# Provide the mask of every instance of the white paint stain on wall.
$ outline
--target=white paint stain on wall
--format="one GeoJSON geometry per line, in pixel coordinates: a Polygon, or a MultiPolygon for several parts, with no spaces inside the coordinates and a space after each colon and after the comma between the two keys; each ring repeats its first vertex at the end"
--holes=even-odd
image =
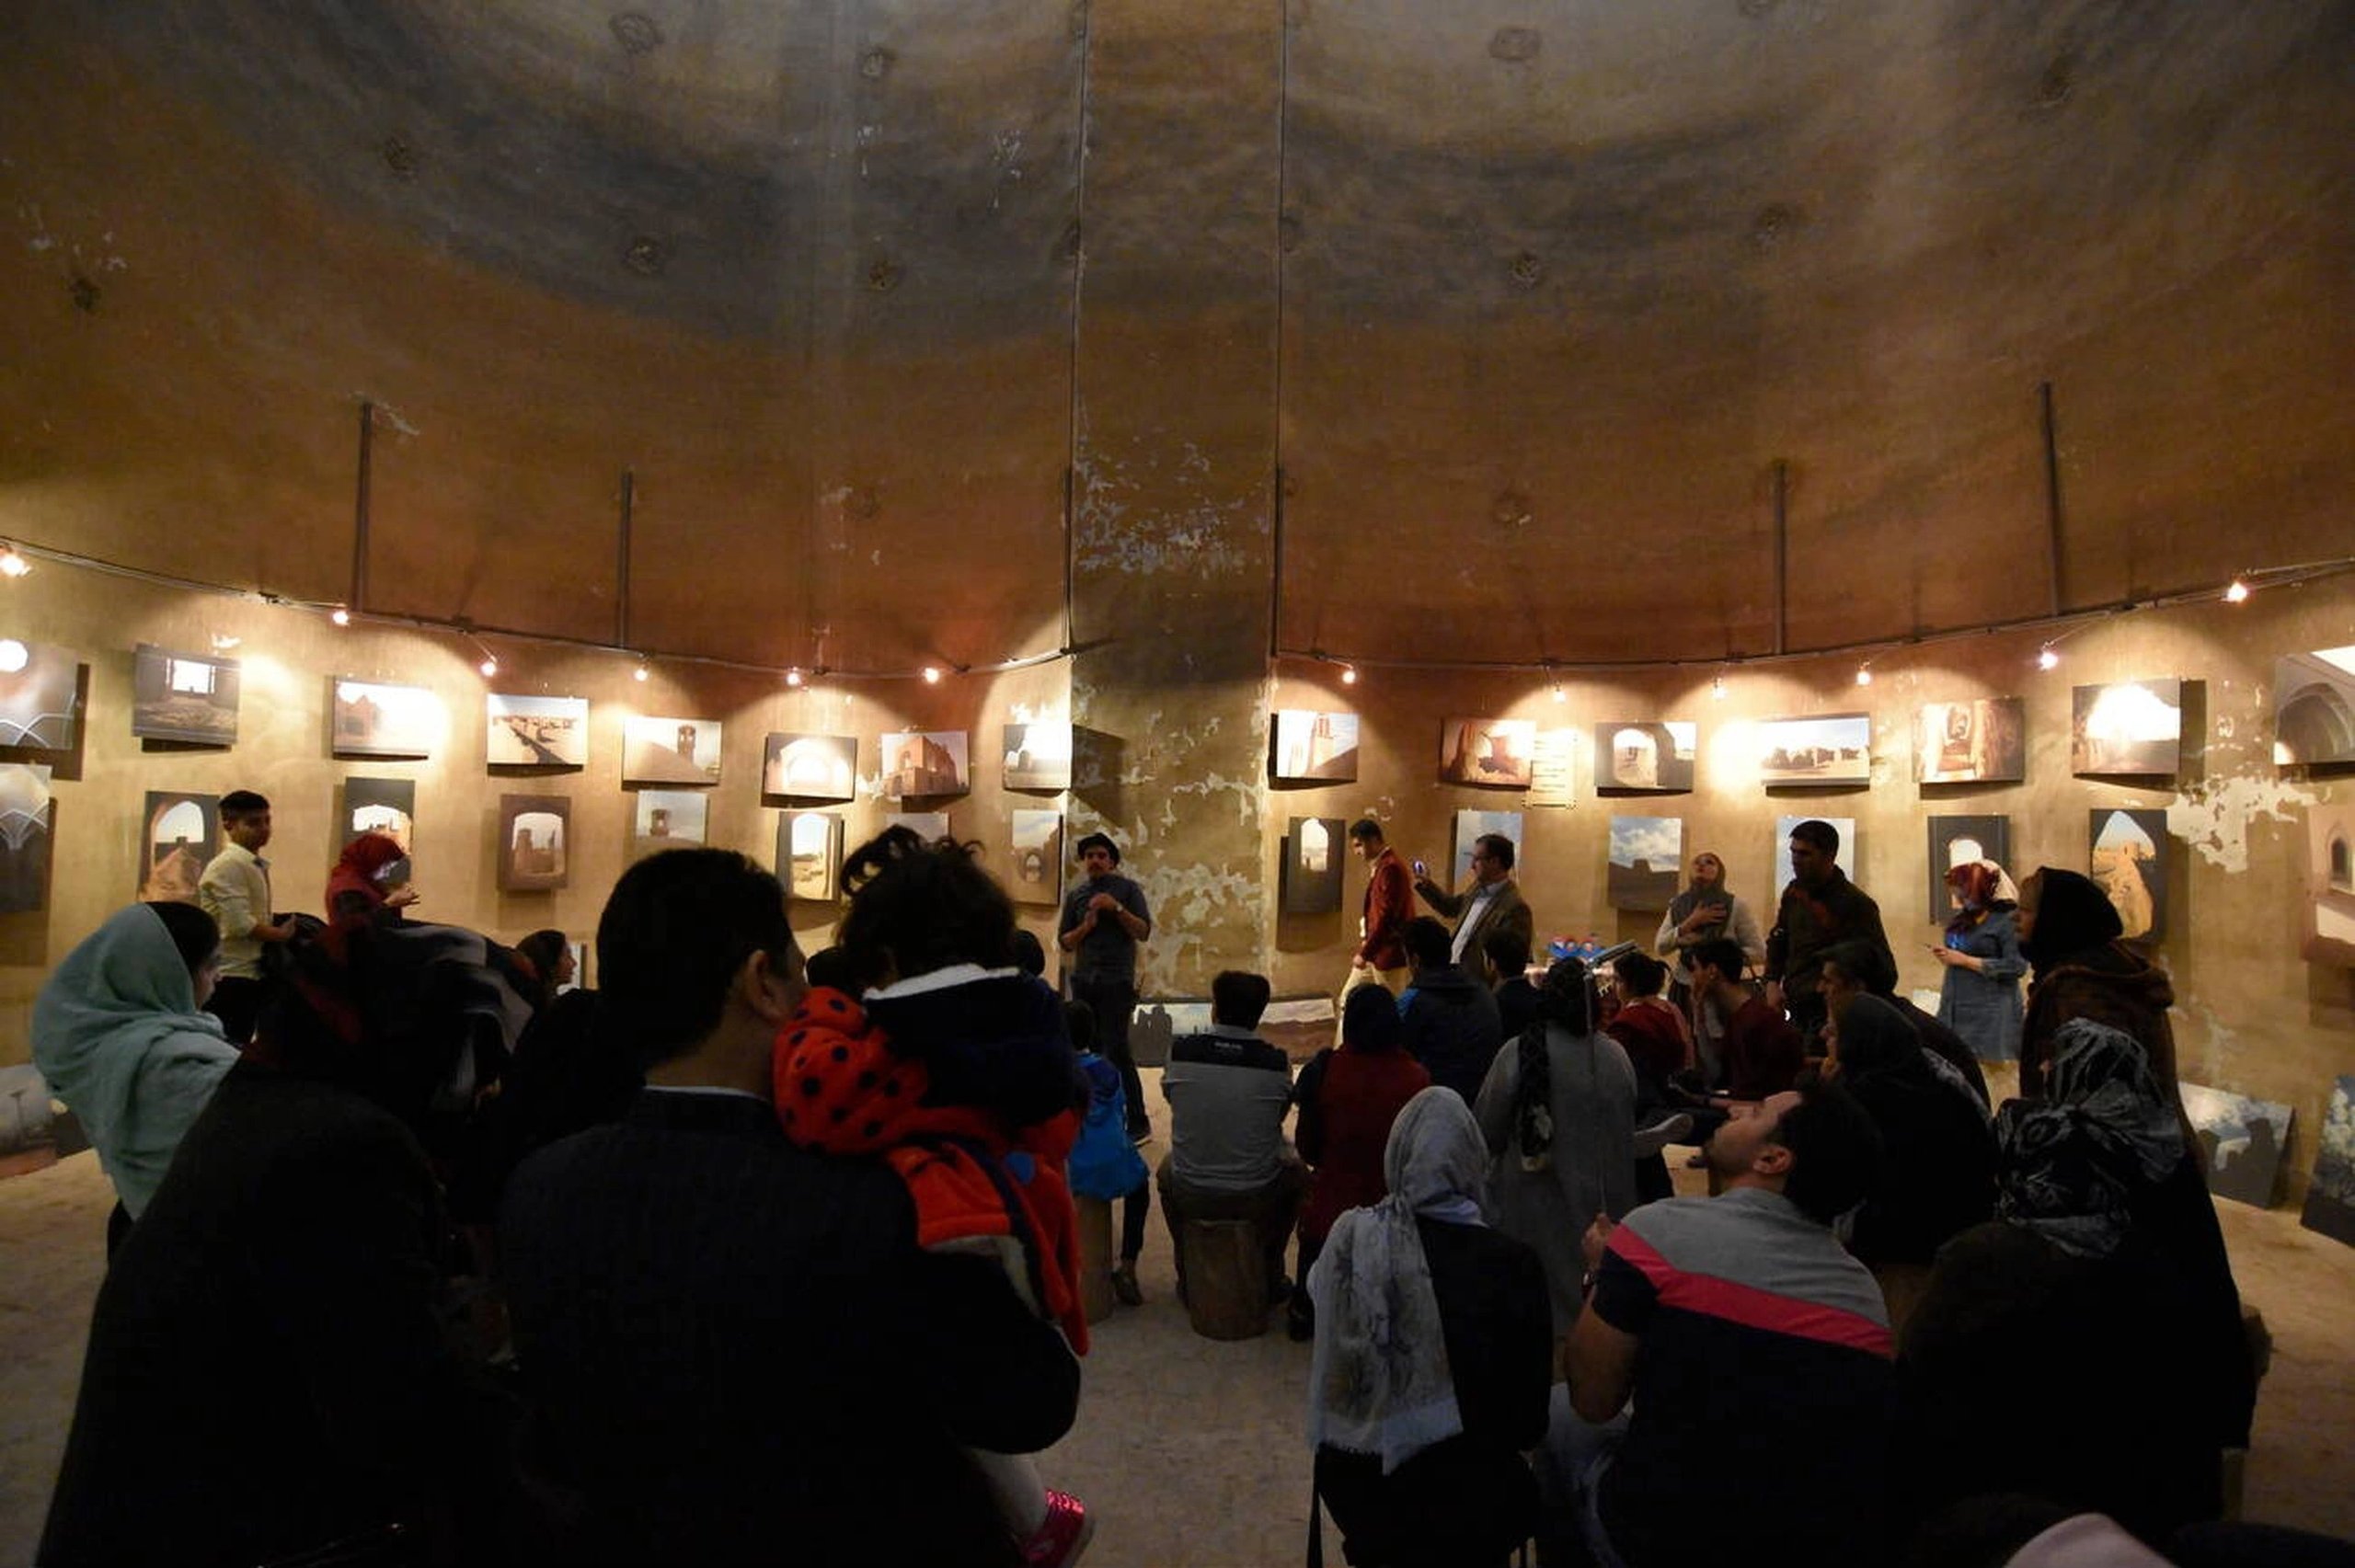
{"type": "Polygon", "coordinates": [[[2264,775],[2242,775],[2198,782],[2183,791],[2166,807],[2168,829],[2211,864],[2234,874],[2247,869],[2247,830],[2258,818],[2296,823],[2295,808],[2318,804],[2318,796],[2292,782],[2264,775]]]}

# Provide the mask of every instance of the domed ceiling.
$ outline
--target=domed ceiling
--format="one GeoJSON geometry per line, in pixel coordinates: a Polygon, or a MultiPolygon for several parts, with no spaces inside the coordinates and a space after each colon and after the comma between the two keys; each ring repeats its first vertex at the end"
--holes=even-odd
{"type": "Polygon", "coordinates": [[[1086,560],[1116,559],[1132,529],[1195,550],[1203,572],[1268,560],[1277,644],[1358,657],[1507,661],[1707,658],[1772,647],[1776,510],[1788,534],[1788,647],[1806,647],[2044,612],[2048,517],[2058,491],[2066,601],[2085,604],[2344,552],[2355,450],[2355,4],[1361,0],[871,0],[826,6],[719,0],[284,7],[247,0],[84,1],[0,16],[0,536],[315,600],[346,595],[365,417],[371,608],[762,663],[988,662],[1061,643],[1067,503],[1086,560]],[[1240,465],[1259,501],[1197,521],[1146,475],[1240,465]],[[628,495],[629,624],[617,620],[617,525],[628,495]],[[1126,443],[1112,484],[1100,411],[1117,406],[1126,443]]]}

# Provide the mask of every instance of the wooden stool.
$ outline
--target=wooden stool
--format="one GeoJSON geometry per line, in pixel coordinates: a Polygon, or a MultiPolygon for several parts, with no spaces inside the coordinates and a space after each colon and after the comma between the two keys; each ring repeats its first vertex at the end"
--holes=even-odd
{"type": "Polygon", "coordinates": [[[1079,1291],[1085,1318],[1091,1325],[1110,1314],[1115,1301],[1109,1275],[1113,1261],[1111,1207],[1106,1200],[1082,1196],[1075,1199],[1080,1277],[1079,1291]]]}
{"type": "Polygon", "coordinates": [[[1237,1340],[1258,1336],[1266,1332],[1270,1311],[1265,1258],[1257,1227],[1246,1219],[1198,1219],[1184,1221],[1179,1234],[1188,1314],[1195,1333],[1217,1340],[1237,1340]]]}

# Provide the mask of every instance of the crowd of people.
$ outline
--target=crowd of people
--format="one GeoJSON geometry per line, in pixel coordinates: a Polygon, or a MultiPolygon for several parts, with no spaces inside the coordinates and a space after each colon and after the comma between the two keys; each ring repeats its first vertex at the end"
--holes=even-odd
{"type": "Polygon", "coordinates": [[[397,842],[363,834],[338,863],[316,917],[279,914],[268,876],[269,803],[238,791],[201,902],[124,909],[59,964],[35,1009],[36,1061],[86,1127],[121,1199],[40,1563],[1072,1563],[1097,1521],[1039,1459],[1076,1417],[1092,1286],[1142,1305],[1137,1263],[1157,1193],[1186,1298],[1190,1240],[1203,1226],[1244,1226],[1265,1302],[1310,1349],[1305,1370],[1315,1493],[1350,1562],[1374,1568],[1504,1563],[1534,1539],[1542,1563],[1657,1568],[1750,1544],[1790,1562],[2209,1562],[2328,1561],[2311,1540],[2223,1532],[2227,1452],[2247,1446],[2256,1378],[2238,1298],[2177,1090],[2166,981],[2083,876],[1958,865],[1936,1016],[1903,1002],[1874,901],[1839,871],[1831,827],[1804,823],[1767,933],[1703,853],[1648,954],[1621,954],[1606,980],[1568,957],[1530,981],[1534,922],[1505,838],[1482,838],[1462,891],[1408,871],[1371,818],[1350,830],[1369,885],[1335,1040],[1300,1069],[1260,1031],[1270,983],[1239,969],[1213,980],[1210,1027],[1174,1041],[1161,1080],[1170,1119],[1160,1162],[1128,1026],[1154,913],[1109,835],[1090,834],[1057,924],[1065,990],[973,847],[893,829],[849,854],[834,945],[803,955],[775,877],[728,851],[672,849],[626,871],[599,919],[593,992],[555,931],[510,945],[420,920],[397,842]],[[1120,1206],[1111,1254],[1086,1256],[1074,1198],[1120,1206]],[[1695,1144],[1712,1196],[1674,1196],[1667,1144],[1695,1144]],[[2019,1060],[2022,1097],[1993,1106],[1982,1061],[2019,1060]]]}

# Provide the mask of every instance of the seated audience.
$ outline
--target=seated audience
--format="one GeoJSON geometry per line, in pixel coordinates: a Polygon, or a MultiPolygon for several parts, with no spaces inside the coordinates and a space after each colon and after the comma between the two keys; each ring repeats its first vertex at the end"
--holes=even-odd
{"type": "Polygon", "coordinates": [[[1383,1161],[1397,1111],[1430,1082],[1428,1072],[1401,1049],[1402,1029],[1394,997],[1384,988],[1363,987],[1350,992],[1343,1007],[1340,1045],[1322,1050],[1302,1070],[1295,1090],[1297,1151],[1313,1174],[1299,1224],[1297,1282],[1290,1302],[1288,1329],[1296,1341],[1309,1338],[1314,1318],[1307,1277],[1335,1220],[1344,1210],[1378,1204],[1387,1192],[1383,1161]]]}
{"type": "Polygon", "coordinates": [[[1075,1413],[1079,1367],[1069,1346],[991,1257],[925,1249],[911,1188],[882,1157],[822,1153],[788,1141],[772,1103],[772,1051],[803,990],[800,960],[777,881],[737,853],[696,848],[662,853],[633,864],[616,885],[598,926],[599,1024],[627,1041],[646,1065],[647,1083],[620,1124],[590,1129],[537,1152],[513,1174],[500,1213],[500,1245],[520,1369],[534,1405],[523,1454],[555,1519],[538,1561],[625,1564],[769,1561],[1018,1563],[1021,1555],[971,1452],[1032,1453],[1062,1437],[1075,1413]]]}
{"type": "MultiPolygon", "coordinates": [[[[381,933],[363,930],[340,940],[293,939],[290,983],[266,1007],[248,1053],[222,1078],[112,1261],[97,1299],[75,1416],[37,1562],[60,1567],[170,1562],[228,1568],[300,1560],[449,1562],[504,1561],[498,1534],[504,1448],[490,1405],[451,1348],[439,1322],[445,1230],[437,1184],[410,1127],[385,1107],[384,1087],[398,1082],[378,999],[405,977],[384,972],[381,933]]],[[[460,1027],[447,1010],[409,1008],[408,1036],[460,1027]]]]}
{"type": "Polygon", "coordinates": [[[1892,1327],[1901,1332],[1938,1248],[1958,1232],[1989,1219],[1993,1204],[1994,1144],[1982,1108],[1968,1086],[1922,1047],[1911,1024],[1889,1002],[1860,993],[1841,999],[1828,1022],[1826,1037],[1832,1050],[1824,1067],[1866,1108],[1880,1136],[1885,1153],[1878,1178],[1853,1219],[1847,1241],[1851,1253],[1874,1270],[1889,1306],[1892,1327]]]}
{"type": "Polygon", "coordinates": [[[1532,954],[1530,937],[1516,928],[1493,931],[1484,938],[1483,948],[1490,970],[1498,977],[1493,991],[1499,1016],[1500,1036],[1506,1042],[1516,1038],[1539,1018],[1538,987],[1527,978],[1532,954]]]}
{"type": "Polygon", "coordinates": [[[1567,1333],[1580,1311],[1585,1267],[1578,1238],[1597,1215],[1624,1216],[1636,1206],[1633,1141],[1638,1081],[1623,1047],[1595,1028],[1593,989],[1586,965],[1575,958],[1559,960],[1548,970],[1542,994],[1542,1027],[1529,1031],[1499,1055],[1476,1098],[1476,1115],[1492,1161],[1489,1174],[1498,1229],[1534,1248],[1545,1267],[1555,1333],[1567,1333]]]}
{"type": "MultiPolygon", "coordinates": [[[[919,1242],[932,1251],[986,1256],[1005,1271],[1008,1285],[1085,1355],[1088,1331],[1081,1302],[1076,1222],[1064,1169],[1089,1093],[1068,1041],[1062,1004],[1041,979],[1011,964],[1016,926],[1012,902],[980,864],[978,847],[892,827],[846,855],[842,875],[850,898],[836,934],[857,992],[810,989],[777,1038],[772,1066],[777,1114],[788,1142],[820,1153],[883,1159],[905,1184],[915,1207],[919,1242]]],[[[1028,1562],[1057,1565],[1075,1558],[1093,1525],[1078,1498],[1045,1487],[1028,1455],[976,1452],[1028,1562]]]]}
{"type": "Polygon", "coordinates": [[[1821,990],[1828,1014],[1852,997],[1862,994],[1875,996],[1896,1011],[1914,1032],[1924,1049],[1957,1081],[1968,1087],[1985,1114],[1992,1104],[1982,1067],[1970,1047],[1947,1025],[1898,992],[1899,973],[1887,950],[1863,941],[1832,944],[1821,955],[1821,990]]]}
{"type": "Polygon", "coordinates": [[[203,1010],[214,980],[221,942],[213,918],[193,904],[162,902],[132,905],[118,911],[64,957],[41,988],[32,1009],[32,1059],[52,1093],[73,1109],[120,1198],[108,1226],[110,1253],[152,1197],[179,1143],[238,1056],[217,1016],[203,1010]]]}
{"type": "Polygon", "coordinates": [[[1905,1504],[1920,1518],[1979,1493],[2026,1494],[2071,1510],[2099,1510],[2159,1547],[2177,1527],[2221,1512],[2221,1450],[2245,1440],[2254,1382],[2240,1322],[2219,1316],[2203,1259],[2177,1252],[2167,1224],[2151,1224],[2188,1152],[2176,1104],[2153,1076],[2141,1045],[2109,1025],[2076,1019],[2057,1030],[2046,1098],[2006,1103],[1995,1120],[1999,1150],[1997,1219],[1964,1232],[1940,1252],[1929,1288],[1906,1327],[1900,1365],[1903,1400],[1898,1469],[1905,1504]]]}
{"type": "Polygon", "coordinates": [[[1407,924],[1406,941],[1413,967],[1411,983],[1400,1001],[1407,1051],[1430,1072],[1433,1084],[1453,1090],[1470,1104],[1504,1040],[1499,1003],[1488,986],[1452,958],[1452,939],[1442,922],[1421,915],[1407,924]]]}
{"type": "Polygon", "coordinates": [[[1805,1063],[1805,1047],[1798,1030],[1741,979],[1746,959],[1740,945],[1728,939],[1714,939],[1695,944],[1688,953],[1696,998],[1714,1006],[1725,1024],[1720,1043],[1724,1078],[1713,1086],[1735,1101],[1759,1101],[1791,1089],[1805,1063]]]}
{"type": "Polygon", "coordinates": [[[513,952],[522,961],[533,988],[531,997],[535,1013],[551,1004],[574,979],[578,969],[569,941],[563,932],[551,928],[533,932],[516,944],[513,952]]]}
{"type": "Polygon", "coordinates": [[[1067,1165],[1069,1182],[1074,1196],[1121,1203],[1121,1213],[1117,1261],[1111,1268],[1110,1284],[1117,1300],[1126,1306],[1142,1306],[1144,1299],[1135,1270],[1144,1244],[1151,1198],[1151,1170],[1128,1134],[1124,1087],[1118,1068],[1097,1051],[1095,1011],[1083,1001],[1064,1003],[1066,1024],[1077,1060],[1089,1088],[1089,1101],[1067,1165]]]}
{"type": "Polygon", "coordinates": [[[1173,1042],[1162,1082],[1171,1117],[1171,1148],[1155,1178],[1176,1254],[1180,1297],[1186,1289],[1181,1229],[1191,1219],[1241,1219],[1252,1222],[1261,1242],[1272,1300],[1290,1293],[1282,1270],[1283,1253],[1309,1185],[1306,1171],[1286,1140],[1281,1127],[1291,1102],[1290,1063],[1283,1052],[1254,1033],[1271,994],[1265,976],[1225,970],[1212,981],[1212,1027],[1207,1035],[1187,1036],[1173,1042]]]}
{"type": "Polygon", "coordinates": [[[1557,1393],[1537,1473],[1545,1496],[1545,1562],[1573,1562],[1581,1538],[1597,1562],[1643,1568],[1691,1562],[1734,1549],[1717,1535],[1730,1528],[1775,1562],[1875,1568],[1888,1562],[1882,1491],[1893,1402],[1892,1346],[1879,1292],[1868,1271],[1843,1251],[1829,1225],[1871,1188],[1880,1140],[1863,1109],[1836,1084],[1813,1080],[1723,1127],[1706,1150],[1727,1190],[1717,1198],[1673,1198],[1638,1207],[1616,1227],[1601,1219],[1586,1233],[1593,1293],[1564,1348],[1567,1388],[1557,1393]]]}
{"type": "Polygon", "coordinates": [[[1670,972],[1663,962],[1632,952],[1614,961],[1613,988],[1620,1006],[1603,1029],[1626,1050],[1637,1082],[1636,1122],[1641,1131],[1635,1152],[1636,1202],[1642,1203],[1673,1196],[1673,1186],[1661,1149],[1669,1139],[1689,1136],[1694,1120],[1679,1108],[1685,1100],[1681,1085],[1692,1073],[1696,1057],[1687,1013],[1661,997],[1670,972]]]}
{"type": "Polygon", "coordinates": [[[1309,1277],[1316,1310],[1310,1423],[1316,1489],[1340,1529],[1350,1563],[1395,1568],[1501,1568],[1534,1526],[1534,1487],[1522,1454],[1545,1436],[1551,1344],[1541,1265],[1527,1246],[1485,1227],[1481,1216],[1485,1150],[1471,1114],[1453,1093],[1427,1087],[1396,1116],[1384,1155],[1387,1196],[1339,1215],[1309,1277]]]}
{"type": "Polygon", "coordinates": [[[1955,911],[1933,954],[1945,967],[1936,1018],[1966,1043],[1976,1059],[2010,1062],[2018,1059],[2023,1016],[2020,980],[2028,968],[2018,944],[2016,890],[1999,864],[1981,859],[1950,868],[1945,879],[1955,911]]]}

